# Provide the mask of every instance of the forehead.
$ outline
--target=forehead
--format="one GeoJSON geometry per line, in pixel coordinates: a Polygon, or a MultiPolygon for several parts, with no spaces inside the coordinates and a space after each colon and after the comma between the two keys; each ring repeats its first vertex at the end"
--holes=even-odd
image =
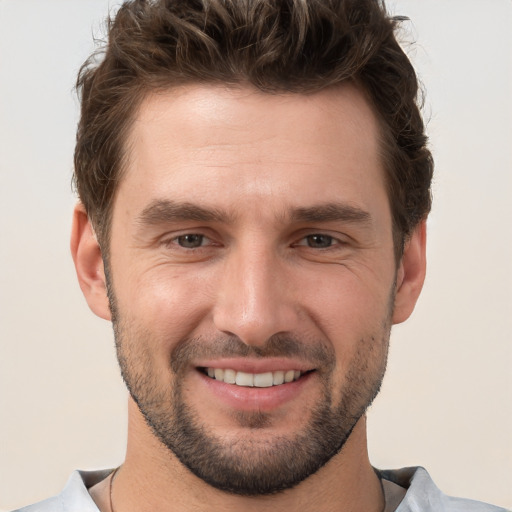
{"type": "Polygon", "coordinates": [[[160,199],[207,203],[221,203],[227,208],[248,208],[252,202],[260,207],[263,201],[296,207],[308,206],[311,202],[362,202],[371,200],[372,192],[384,192],[384,176],[379,155],[378,123],[363,94],[355,86],[347,85],[308,95],[291,93],[283,94],[262,93],[249,86],[233,88],[210,85],[189,85],[148,95],[141,104],[129,134],[127,148],[127,163],[117,196],[129,196],[133,207],[144,208],[145,204],[160,199]]]}
{"type": "Polygon", "coordinates": [[[257,140],[264,143],[287,134],[292,144],[299,142],[327,144],[335,142],[347,156],[363,146],[365,151],[377,152],[378,129],[375,116],[363,94],[355,85],[347,84],[312,94],[280,93],[271,94],[258,91],[251,86],[239,87],[193,84],[148,94],[137,111],[128,139],[129,147],[133,148],[133,142],[141,142],[141,137],[161,137],[160,141],[168,145],[172,138],[189,148],[225,145],[230,139],[236,144],[251,144],[257,140]],[[359,145],[354,143],[353,136],[364,136],[359,145]]]}

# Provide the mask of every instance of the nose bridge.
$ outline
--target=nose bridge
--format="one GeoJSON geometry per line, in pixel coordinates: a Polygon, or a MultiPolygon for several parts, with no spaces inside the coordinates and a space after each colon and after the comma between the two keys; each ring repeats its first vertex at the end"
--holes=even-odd
{"type": "Polygon", "coordinates": [[[263,245],[254,240],[239,244],[232,252],[227,259],[221,283],[219,287],[214,314],[214,321],[218,330],[237,336],[248,345],[262,345],[274,334],[290,331],[296,322],[293,306],[283,271],[283,262],[274,248],[269,244],[263,245]]]}

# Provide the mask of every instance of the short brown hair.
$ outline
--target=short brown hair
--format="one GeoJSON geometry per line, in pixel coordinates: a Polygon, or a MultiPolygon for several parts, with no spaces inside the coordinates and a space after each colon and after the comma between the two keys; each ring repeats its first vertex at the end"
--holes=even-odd
{"type": "Polygon", "coordinates": [[[108,42],[101,50],[103,54],[99,63],[96,54],[81,67],[76,86],[81,96],[81,116],[77,133],[74,182],[81,200],[94,226],[103,249],[107,251],[113,201],[123,168],[124,142],[136,109],[149,91],[195,82],[234,85],[248,83],[267,93],[286,92],[308,94],[352,80],[364,91],[380,122],[383,158],[393,222],[396,255],[401,256],[404,241],[416,225],[427,216],[431,206],[430,184],[432,179],[433,163],[418,105],[418,81],[412,65],[395,38],[395,31],[402,18],[389,16],[382,0],[133,0],[123,3],[114,19],[108,19],[108,42]]]}

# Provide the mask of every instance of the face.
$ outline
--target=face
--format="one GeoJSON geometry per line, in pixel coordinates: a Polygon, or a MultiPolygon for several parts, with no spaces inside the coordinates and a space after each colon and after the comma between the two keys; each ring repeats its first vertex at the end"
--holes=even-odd
{"type": "Polygon", "coordinates": [[[133,398],[158,439],[190,470],[209,484],[230,492],[249,495],[271,493],[294,486],[318,470],[338,453],[379,389],[385,368],[396,281],[390,209],[379,156],[377,122],[362,95],[351,86],[306,96],[292,94],[268,95],[249,88],[229,89],[211,86],[189,86],[148,97],[140,108],[128,140],[128,164],[116,196],[112,221],[108,279],[109,297],[122,373],[133,398]]]}

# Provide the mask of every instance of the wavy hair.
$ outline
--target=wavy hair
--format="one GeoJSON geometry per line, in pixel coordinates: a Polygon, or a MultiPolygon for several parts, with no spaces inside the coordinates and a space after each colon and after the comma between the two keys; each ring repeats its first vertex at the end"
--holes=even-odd
{"type": "Polygon", "coordinates": [[[116,190],[123,173],[124,143],[136,111],[147,92],[189,83],[222,83],[234,86],[247,83],[268,94],[288,92],[308,94],[351,81],[364,92],[380,123],[381,149],[392,216],[396,256],[401,257],[404,242],[417,224],[427,216],[431,206],[430,186],[434,167],[418,102],[418,82],[414,69],[395,37],[396,28],[405,18],[388,16],[383,0],[132,0],[124,3],[113,18],[108,18],[108,40],[81,68],[76,82],[81,101],[81,115],[77,132],[74,184],[93,224],[104,252],[108,250],[111,212],[116,190]]]}

